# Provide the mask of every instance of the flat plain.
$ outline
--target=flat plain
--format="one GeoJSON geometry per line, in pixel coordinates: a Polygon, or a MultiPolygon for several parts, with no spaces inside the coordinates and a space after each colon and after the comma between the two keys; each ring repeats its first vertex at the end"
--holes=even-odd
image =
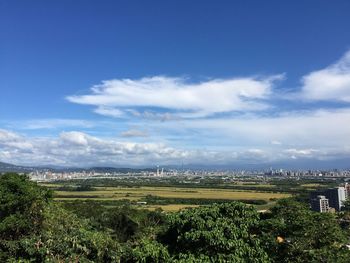
{"type": "Polygon", "coordinates": [[[276,199],[288,197],[291,195],[284,193],[261,192],[245,190],[240,191],[227,189],[191,188],[165,187],[151,187],[144,186],[140,187],[95,187],[96,190],[92,191],[55,191],[57,198],[85,198],[92,199],[117,200],[127,199],[130,200],[139,200],[149,195],[167,198],[181,198],[186,199],[190,198],[201,199],[217,199],[240,200],[262,200],[269,201],[271,198],[276,199]]]}

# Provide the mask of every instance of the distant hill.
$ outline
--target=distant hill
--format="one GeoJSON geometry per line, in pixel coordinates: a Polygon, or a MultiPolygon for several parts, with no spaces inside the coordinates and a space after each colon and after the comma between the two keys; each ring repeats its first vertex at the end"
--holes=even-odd
{"type": "Polygon", "coordinates": [[[21,172],[19,173],[26,172],[30,172],[36,170],[36,168],[32,167],[23,166],[19,166],[7,163],[1,162],[0,163],[0,172],[21,172]]]}
{"type": "Polygon", "coordinates": [[[137,168],[127,168],[105,167],[100,167],[82,168],[68,167],[70,168],[58,167],[53,167],[47,166],[43,167],[37,166],[30,167],[32,166],[22,166],[1,162],[0,163],[0,172],[9,172],[28,173],[34,171],[47,171],[58,172],[62,171],[71,172],[79,172],[83,171],[92,172],[92,171],[100,173],[129,173],[145,171],[156,171],[156,169],[152,168],[143,168],[145,169],[137,168]]]}
{"type": "MultiPolygon", "coordinates": [[[[341,169],[350,169],[349,162],[350,164],[350,159],[348,158],[337,160],[323,160],[325,161],[315,160],[295,161],[267,163],[261,163],[257,164],[255,163],[239,164],[217,165],[189,164],[179,166],[173,165],[162,166],[165,170],[174,169],[187,170],[185,169],[196,170],[238,170],[243,169],[249,171],[266,170],[271,168],[278,169],[297,169],[295,170],[322,169],[327,170],[336,168],[341,169]]],[[[156,172],[156,168],[132,168],[120,167],[100,166],[86,168],[72,167],[60,167],[52,165],[42,166],[23,166],[0,162],[0,172],[9,172],[28,173],[34,171],[70,172],[80,172],[84,171],[88,172],[107,173],[137,173],[143,171],[156,172]]]]}
{"type": "Polygon", "coordinates": [[[86,170],[90,171],[106,173],[128,173],[146,171],[156,171],[156,169],[150,168],[146,168],[142,169],[138,168],[124,168],[106,167],[92,167],[86,170]]]}

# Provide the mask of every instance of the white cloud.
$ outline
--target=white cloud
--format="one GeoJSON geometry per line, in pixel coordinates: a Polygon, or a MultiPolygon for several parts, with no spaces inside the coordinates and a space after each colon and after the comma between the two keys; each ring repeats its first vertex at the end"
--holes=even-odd
{"type": "Polygon", "coordinates": [[[76,119],[31,119],[33,120],[29,120],[12,122],[10,124],[11,127],[15,127],[19,129],[35,130],[38,129],[54,129],[66,127],[70,127],[89,128],[96,126],[93,122],[84,120],[76,119]]]}
{"type": "Polygon", "coordinates": [[[128,130],[127,130],[121,133],[121,136],[124,137],[147,137],[149,136],[148,132],[140,130],[132,129],[128,130]]]}
{"type": "Polygon", "coordinates": [[[118,109],[112,107],[100,106],[93,111],[96,113],[102,115],[111,117],[120,118],[124,116],[124,112],[118,109]]]}
{"type": "Polygon", "coordinates": [[[7,142],[16,141],[20,139],[20,136],[17,134],[13,132],[8,131],[3,129],[0,129],[0,143],[3,142],[1,143],[7,142]]]}
{"type": "Polygon", "coordinates": [[[339,101],[350,102],[350,51],[348,51],[340,60],[333,64],[321,70],[316,71],[312,72],[302,78],[303,86],[301,92],[302,97],[308,100],[330,100],[339,101]]]}
{"type": "Polygon", "coordinates": [[[77,131],[63,132],[57,137],[50,138],[44,137],[29,137],[21,136],[13,132],[5,130],[0,130],[0,155],[1,161],[32,165],[39,165],[50,164],[72,166],[88,166],[108,164],[111,165],[123,165],[130,166],[152,164],[160,162],[165,163],[168,161],[173,161],[190,155],[187,151],[179,150],[161,144],[153,143],[145,143],[119,142],[112,139],[102,139],[77,131]],[[27,151],[30,145],[31,151],[27,151]]]}
{"type": "Polygon", "coordinates": [[[350,145],[339,147],[321,146],[317,148],[296,147],[284,149],[274,147],[270,148],[266,145],[258,148],[243,147],[243,148],[231,146],[221,150],[207,149],[188,149],[177,147],[175,148],[162,143],[146,143],[124,142],[109,138],[98,138],[79,131],[63,132],[58,137],[32,137],[22,136],[16,133],[5,130],[0,130],[0,161],[28,165],[46,165],[81,166],[109,165],[116,166],[152,166],[158,164],[179,164],[183,162],[188,163],[211,165],[216,164],[236,164],[240,165],[250,163],[264,163],[287,160],[293,158],[297,159],[320,160],[327,160],[341,158],[350,156],[350,145]]]}
{"type": "Polygon", "coordinates": [[[70,131],[72,132],[63,132],[60,134],[60,138],[62,142],[67,144],[70,145],[83,146],[87,146],[88,144],[88,139],[91,139],[85,133],[74,131],[70,131]]]}
{"type": "Polygon", "coordinates": [[[147,165],[164,164],[168,163],[170,164],[177,163],[184,158],[187,160],[197,160],[198,156],[195,151],[180,150],[158,143],[145,143],[121,142],[111,139],[103,139],[92,136],[82,132],[75,131],[67,132],[63,132],[57,137],[29,137],[21,136],[13,132],[5,130],[0,130],[0,161],[28,165],[47,165],[52,164],[57,165],[70,166],[119,165],[128,166],[147,165]]]}
{"type": "Polygon", "coordinates": [[[252,147],[257,147],[272,148],[276,150],[290,148],[337,148],[341,150],[345,147],[350,147],[350,108],[345,109],[329,110],[304,111],[284,113],[276,116],[265,116],[255,115],[219,118],[188,120],[182,120],[178,122],[159,123],[155,124],[148,123],[147,126],[151,131],[156,130],[165,134],[169,132],[175,133],[183,140],[190,134],[194,135],[183,142],[185,144],[197,139],[196,144],[201,144],[213,148],[233,148],[242,147],[246,149],[252,147]]]}
{"type": "Polygon", "coordinates": [[[0,150],[4,147],[12,149],[14,151],[23,151],[27,152],[32,150],[33,148],[33,144],[23,139],[23,137],[13,132],[8,131],[3,129],[0,129],[0,150]]]}
{"type": "Polygon", "coordinates": [[[273,145],[282,145],[282,143],[281,142],[276,140],[273,140],[269,142],[273,145]]]}
{"type": "Polygon", "coordinates": [[[178,120],[180,119],[178,115],[168,113],[168,112],[163,113],[146,110],[144,111],[140,111],[133,109],[128,109],[124,111],[130,114],[135,117],[142,118],[150,120],[168,121],[173,120],[178,120]]]}
{"type": "Polygon", "coordinates": [[[290,154],[295,157],[298,156],[308,156],[312,157],[319,152],[319,150],[311,149],[297,149],[293,148],[291,149],[286,149],[285,152],[289,154],[290,154]]]}
{"type": "Polygon", "coordinates": [[[96,106],[95,112],[109,116],[119,117],[122,113],[122,109],[138,107],[156,107],[175,111],[182,114],[186,117],[208,116],[217,113],[236,111],[253,111],[265,108],[269,106],[260,100],[268,98],[272,91],[272,87],[274,82],[283,78],[283,74],[262,78],[255,77],[247,78],[219,79],[214,79],[198,83],[189,83],[183,78],[174,78],[159,76],[144,78],[138,80],[124,79],[118,79],[103,81],[102,84],[91,87],[91,94],[85,95],[66,97],[70,101],[76,103],[96,106]]]}

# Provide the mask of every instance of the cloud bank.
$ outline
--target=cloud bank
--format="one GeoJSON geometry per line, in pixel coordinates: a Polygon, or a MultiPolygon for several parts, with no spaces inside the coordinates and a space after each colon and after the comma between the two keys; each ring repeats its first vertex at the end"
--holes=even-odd
{"type": "Polygon", "coordinates": [[[261,149],[257,148],[229,149],[222,151],[206,149],[188,149],[173,147],[159,143],[145,143],[123,142],[109,138],[100,138],[76,131],[66,132],[62,132],[58,136],[49,138],[45,137],[30,137],[21,135],[1,128],[0,133],[0,160],[13,163],[25,165],[54,165],[84,167],[100,165],[113,166],[146,166],[158,164],[163,165],[174,165],[183,163],[208,165],[245,164],[258,164],[299,159],[320,160],[330,160],[333,158],[343,158],[349,155],[350,151],[350,147],[342,150],[329,148],[325,149],[301,148],[269,148],[261,149]]]}

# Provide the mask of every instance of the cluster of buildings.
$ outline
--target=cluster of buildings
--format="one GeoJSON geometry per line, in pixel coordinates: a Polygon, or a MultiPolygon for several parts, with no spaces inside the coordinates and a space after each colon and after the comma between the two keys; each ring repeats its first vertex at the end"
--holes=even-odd
{"type": "Polygon", "coordinates": [[[48,170],[44,170],[40,171],[39,170],[29,173],[29,176],[32,180],[37,181],[41,181],[60,180],[68,180],[73,179],[86,178],[94,176],[93,172],[82,171],[78,172],[55,172],[48,170]]]}
{"type": "Polygon", "coordinates": [[[332,170],[293,170],[275,169],[269,168],[271,169],[267,171],[266,170],[264,174],[265,176],[278,177],[288,177],[293,178],[293,177],[314,178],[320,178],[324,177],[329,178],[337,178],[350,177],[350,170],[340,170],[336,169],[332,170]]]}
{"type": "Polygon", "coordinates": [[[253,171],[249,170],[217,170],[195,169],[173,169],[158,167],[151,169],[141,169],[105,168],[101,167],[96,170],[94,168],[86,169],[73,168],[63,169],[34,169],[29,172],[29,176],[34,180],[39,181],[62,180],[94,178],[127,177],[148,177],[152,178],[173,177],[183,176],[190,177],[217,177],[226,178],[231,180],[237,177],[252,178],[259,178],[267,181],[269,178],[278,179],[289,179],[298,180],[302,178],[311,179],[325,179],[350,178],[350,170],[331,170],[327,171],[313,170],[299,170],[301,171],[279,169],[257,170],[253,171]]]}
{"type": "Polygon", "coordinates": [[[326,189],[313,192],[310,195],[310,199],[311,209],[318,212],[330,212],[341,211],[345,201],[349,198],[350,198],[350,184],[346,183],[344,184],[346,185],[339,187],[326,189]]]}

